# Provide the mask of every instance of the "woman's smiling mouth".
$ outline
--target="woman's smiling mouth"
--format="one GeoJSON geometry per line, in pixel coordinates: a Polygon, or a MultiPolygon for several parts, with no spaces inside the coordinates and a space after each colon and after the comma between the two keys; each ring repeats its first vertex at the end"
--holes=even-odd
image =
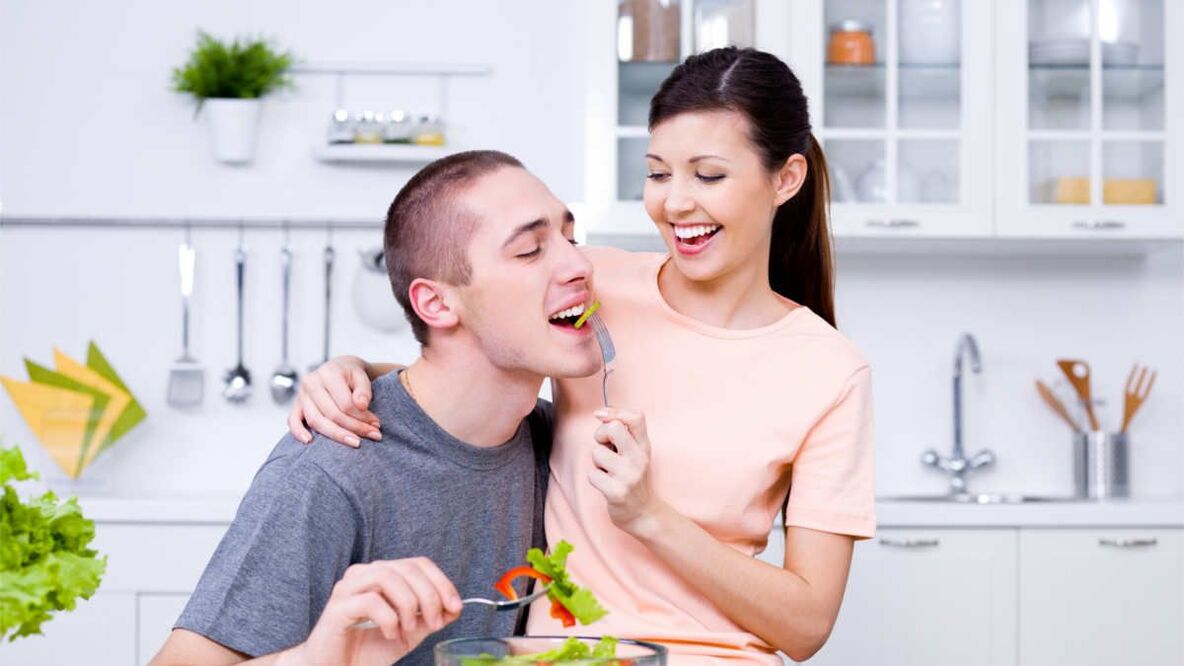
{"type": "Polygon", "coordinates": [[[682,254],[689,255],[699,254],[707,248],[722,229],[722,225],[714,224],[681,224],[672,226],[676,249],[682,254]]]}

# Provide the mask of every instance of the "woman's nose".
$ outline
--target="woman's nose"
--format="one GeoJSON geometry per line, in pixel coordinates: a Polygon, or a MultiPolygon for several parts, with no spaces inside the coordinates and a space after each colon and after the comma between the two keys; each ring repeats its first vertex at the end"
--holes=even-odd
{"type": "Polygon", "coordinates": [[[689,194],[686,187],[676,183],[672,183],[667,193],[664,204],[664,208],[668,217],[672,219],[676,219],[694,210],[695,206],[694,200],[689,194]]]}

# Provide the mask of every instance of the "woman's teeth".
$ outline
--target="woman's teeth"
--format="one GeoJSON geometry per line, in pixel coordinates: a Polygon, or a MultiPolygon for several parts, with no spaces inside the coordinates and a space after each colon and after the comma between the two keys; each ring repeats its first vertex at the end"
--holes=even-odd
{"type": "Polygon", "coordinates": [[[674,227],[674,233],[677,238],[684,240],[695,238],[713,233],[722,227],[719,225],[697,225],[693,226],[678,226],[674,227]]]}
{"type": "Polygon", "coordinates": [[[572,319],[577,318],[583,314],[586,309],[586,304],[580,304],[553,314],[549,318],[550,321],[554,321],[572,318],[572,319]]]}

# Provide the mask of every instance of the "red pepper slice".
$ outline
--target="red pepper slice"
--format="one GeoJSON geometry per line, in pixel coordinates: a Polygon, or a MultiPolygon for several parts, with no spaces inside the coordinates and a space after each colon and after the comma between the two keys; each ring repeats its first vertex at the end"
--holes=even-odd
{"type": "Polygon", "coordinates": [[[550,617],[561,620],[563,628],[570,627],[576,625],[576,620],[570,611],[564,606],[555,600],[551,599],[550,617]]]}
{"type": "Polygon", "coordinates": [[[511,584],[513,580],[525,576],[535,578],[545,584],[551,582],[551,579],[547,576],[529,566],[522,565],[508,570],[495,584],[493,588],[510,600],[517,600],[518,596],[511,584]]]}

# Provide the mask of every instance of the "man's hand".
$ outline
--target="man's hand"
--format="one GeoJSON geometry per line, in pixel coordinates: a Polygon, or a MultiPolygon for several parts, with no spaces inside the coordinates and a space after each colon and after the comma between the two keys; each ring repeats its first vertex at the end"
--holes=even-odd
{"type": "Polygon", "coordinates": [[[306,641],[284,655],[279,663],[307,665],[389,666],[415,648],[428,636],[455,620],[461,612],[461,599],[454,586],[432,561],[424,557],[352,565],[335,587],[323,613],[306,641]],[[357,629],[354,625],[369,620],[378,626],[373,629],[357,629]]]}

